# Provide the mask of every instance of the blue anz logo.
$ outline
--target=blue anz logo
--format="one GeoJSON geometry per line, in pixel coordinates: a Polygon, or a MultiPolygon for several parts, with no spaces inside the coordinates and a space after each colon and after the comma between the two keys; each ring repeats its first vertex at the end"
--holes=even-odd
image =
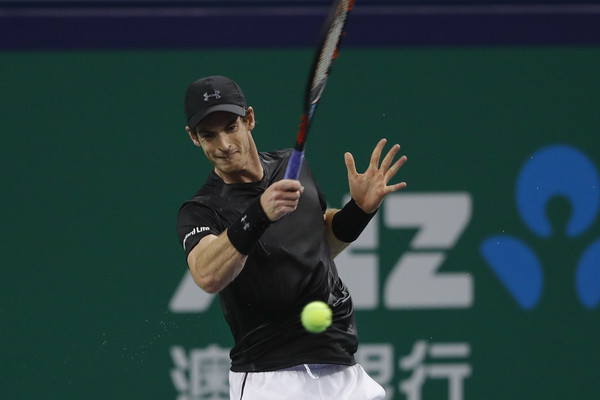
{"type": "MultiPolygon", "coordinates": [[[[600,207],[600,181],[598,171],[592,161],[581,151],[573,147],[565,145],[553,145],[539,150],[531,157],[521,170],[517,179],[515,198],[520,218],[532,233],[541,238],[548,238],[552,236],[552,227],[546,215],[546,206],[553,197],[560,196],[568,200],[571,206],[571,215],[566,227],[566,238],[575,238],[586,232],[595,223],[600,207]]],[[[510,235],[495,235],[484,240],[480,248],[482,256],[522,309],[529,310],[534,309],[540,300],[544,283],[543,267],[534,248],[530,247],[526,241],[510,235]]],[[[579,258],[576,267],[574,283],[579,301],[585,308],[594,309],[600,301],[600,237],[588,245],[579,258]]]]}

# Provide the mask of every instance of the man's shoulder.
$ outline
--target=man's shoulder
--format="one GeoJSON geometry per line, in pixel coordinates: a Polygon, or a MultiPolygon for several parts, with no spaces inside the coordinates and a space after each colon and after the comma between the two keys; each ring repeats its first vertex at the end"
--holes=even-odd
{"type": "Polygon", "coordinates": [[[188,206],[200,205],[209,206],[216,201],[215,198],[220,196],[218,195],[222,189],[222,183],[219,179],[215,179],[212,172],[211,174],[205,183],[191,198],[184,202],[181,208],[188,206]]]}
{"type": "Polygon", "coordinates": [[[197,195],[196,195],[182,204],[179,210],[179,215],[194,214],[201,211],[203,209],[208,209],[212,210],[216,207],[216,203],[212,196],[197,195]]]}

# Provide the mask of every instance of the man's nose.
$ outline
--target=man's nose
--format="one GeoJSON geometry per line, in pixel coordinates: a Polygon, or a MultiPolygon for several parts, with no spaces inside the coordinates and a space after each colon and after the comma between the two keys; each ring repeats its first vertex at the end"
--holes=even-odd
{"type": "Polygon", "coordinates": [[[224,132],[220,132],[217,137],[218,143],[218,148],[223,151],[227,151],[230,148],[231,144],[229,139],[226,133],[224,132]]]}

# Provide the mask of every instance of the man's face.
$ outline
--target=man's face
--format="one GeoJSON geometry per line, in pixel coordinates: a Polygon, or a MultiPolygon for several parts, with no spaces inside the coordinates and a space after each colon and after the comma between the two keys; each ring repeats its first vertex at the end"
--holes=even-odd
{"type": "Polygon", "coordinates": [[[208,160],[216,169],[217,174],[234,175],[243,172],[248,166],[250,155],[250,143],[251,137],[250,132],[254,125],[254,119],[252,109],[249,110],[246,120],[234,114],[226,112],[217,112],[210,114],[201,121],[196,129],[196,133],[191,133],[192,138],[203,150],[208,160]]]}

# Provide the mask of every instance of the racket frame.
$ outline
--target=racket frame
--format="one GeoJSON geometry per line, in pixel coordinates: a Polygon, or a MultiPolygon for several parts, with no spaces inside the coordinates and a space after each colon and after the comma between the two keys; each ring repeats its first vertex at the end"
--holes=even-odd
{"type": "Polygon", "coordinates": [[[315,53],[306,85],[302,115],[294,149],[288,163],[285,175],[285,179],[298,179],[304,156],[305,146],[308,133],[310,129],[315,112],[324,90],[334,62],[338,55],[338,50],[345,32],[344,30],[348,14],[353,7],[354,0],[335,0],[331,7],[326,20],[322,27],[316,52],[315,53]],[[321,56],[325,50],[325,46],[329,34],[337,18],[340,7],[343,3],[347,3],[345,17],[339,34],[337,38],[337,42],[324,77],[314,89],[313,84],[321,56]]]}

